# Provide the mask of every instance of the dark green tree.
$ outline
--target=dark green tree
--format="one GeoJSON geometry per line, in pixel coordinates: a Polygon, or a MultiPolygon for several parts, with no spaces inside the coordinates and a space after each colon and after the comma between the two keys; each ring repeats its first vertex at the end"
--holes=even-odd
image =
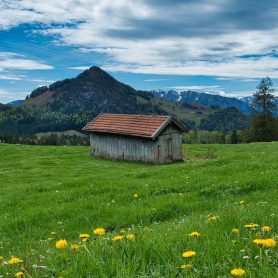
{"type": "Polygon", "coordinates": [[[263,78],[257,88],[257,92],[253,94],[253,100],[252,105],[253,113],[251,119],[251,132],[253,141],[272,141],[278,139],[278,128],[277,119],[273,116],[277,108],[275,102],[275,98],[274,94],[275,90],[273,87],[273,83],[269,77],[265,77],[267,78],[263,78]]]}
{"type": "Polygon", "coordinates": [[[237,144],[238,142],[238,138],[237,131],[235,130],[233,130],[231,134],[231,144],[237,144]]]}

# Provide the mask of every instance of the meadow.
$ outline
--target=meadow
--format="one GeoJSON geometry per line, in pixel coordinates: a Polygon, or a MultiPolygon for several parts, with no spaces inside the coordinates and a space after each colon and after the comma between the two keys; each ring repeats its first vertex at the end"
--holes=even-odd
{"type": "Polygon", "coordinates": [[[89,156],[89,147],[65,147],[14,145],[0,144],[0,277],[75,277],[235,277],[241,275],[245,277],[278,277],[277,233],[278,219],[278,143],[256,143],[237,145],[183,145],[187,158],[187,162],[164,165],[156,165],[95,159],[89,156]],[[252,241],[256,239],[272,239],[268,241],[252,241]],[[243,271],[230,271],[239,268],[243,271]]]}

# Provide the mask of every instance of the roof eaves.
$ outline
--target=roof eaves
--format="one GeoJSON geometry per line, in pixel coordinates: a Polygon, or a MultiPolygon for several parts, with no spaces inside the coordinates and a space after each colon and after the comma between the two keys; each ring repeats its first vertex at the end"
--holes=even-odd
{"type": "Polygon", "coordinates": [[[82,129],[83,131],[87,131],[87,127],[97,119],[104,114],[102,113],[101,113],[97,116],[84,127],[82,129]]]}

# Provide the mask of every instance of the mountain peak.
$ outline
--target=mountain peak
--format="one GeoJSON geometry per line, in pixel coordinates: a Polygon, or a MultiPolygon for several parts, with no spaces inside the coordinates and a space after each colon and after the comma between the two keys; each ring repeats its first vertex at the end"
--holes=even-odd
{"type": "Polygon", "coordinates": [[[85,75],[89,76],[88,75],[94,76],[92,75],[101,76],[108,76],[112,77],[110,75],[99,67],[97,66],[91,66],[91,67],[82,72],[79,76],[85,75]]]}

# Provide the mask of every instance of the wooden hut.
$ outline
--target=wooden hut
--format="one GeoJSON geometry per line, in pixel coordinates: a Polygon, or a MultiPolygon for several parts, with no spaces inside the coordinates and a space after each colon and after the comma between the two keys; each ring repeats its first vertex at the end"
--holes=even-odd
{"type": "Polygon", "coordinates": [[[166,163],[183,160],[182,149],[182,134],[185,130],[184,126],[174,118],[170,116],[130,115],[123,114],[109,114],[105,113],[99,115],[82,129],[90,134],[91,156],[123,160],[148,162],[157,163],[166,163]]]}

